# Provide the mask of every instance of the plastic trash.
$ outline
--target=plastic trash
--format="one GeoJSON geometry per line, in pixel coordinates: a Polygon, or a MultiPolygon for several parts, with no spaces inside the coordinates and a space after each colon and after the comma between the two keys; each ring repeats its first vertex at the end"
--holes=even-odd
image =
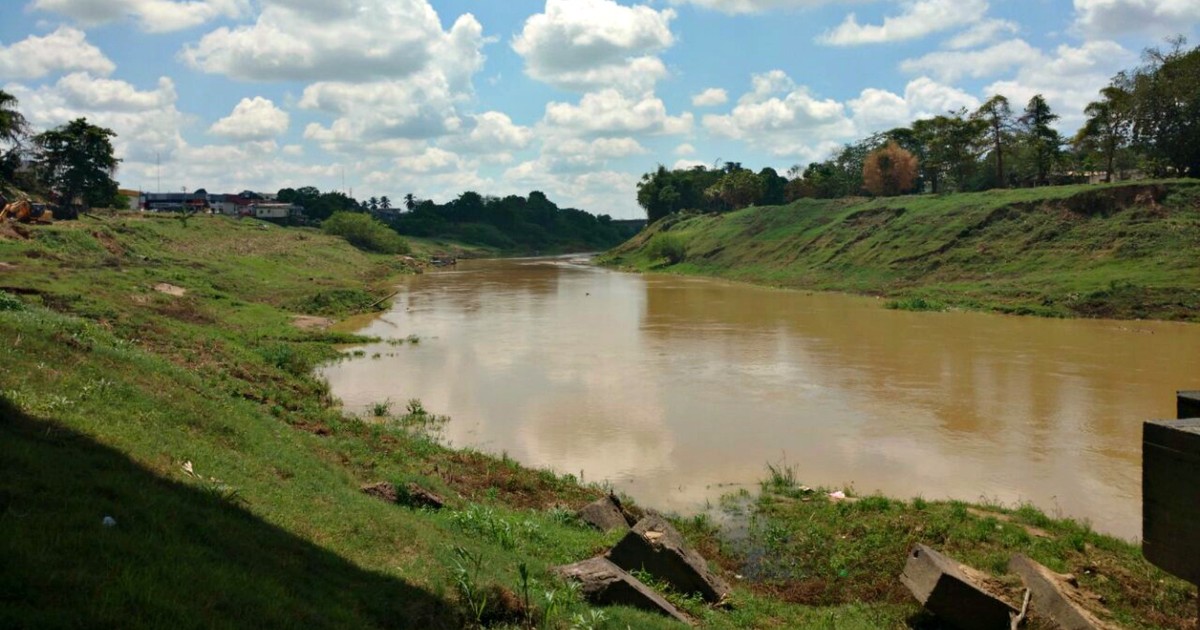
{"type": "Polygon", "coordinates": [[[117,523],[115,519],[111,516],[105,515],[102,520],[102,525],[106,527],[115,527],[117,523]]]}
{"type": "Polygon", "coordinates": [[[840,490],[833,492],[828,495],[831,499],[835,500],[842,500],[847,498],[845,493],[840,490]]]}

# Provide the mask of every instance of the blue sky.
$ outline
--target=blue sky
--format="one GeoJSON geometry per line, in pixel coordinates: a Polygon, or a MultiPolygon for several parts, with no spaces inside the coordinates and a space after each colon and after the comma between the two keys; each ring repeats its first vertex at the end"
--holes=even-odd
{"type": "Polygon", "coordinates": [[[826,157],[841,144],[922,117],[961,107],[973,108],[993,93],[1005,94],[1018,107],[1041,92],[1060,115],[1061,131],[1071,135],[1081,123],[1083,108],[1114,73],[1137,64],[1141,50],[1179,34],[1196,43],[1200,1],[1187,0],[651,0],[641,3],[601,0],[0,0],[0,88],[18,97],[21,111],[41,130],[80,116],[116,130],[121,186],[146,190],[274,191],[289,185],[351,190],[356,197],[415,195],[444,202],[466,189],[500,195],[542,190],[558,203],[623,218],[643,215],[635,200],[637,178],[651,168],[731,161],[780,170],[826,157]]]}

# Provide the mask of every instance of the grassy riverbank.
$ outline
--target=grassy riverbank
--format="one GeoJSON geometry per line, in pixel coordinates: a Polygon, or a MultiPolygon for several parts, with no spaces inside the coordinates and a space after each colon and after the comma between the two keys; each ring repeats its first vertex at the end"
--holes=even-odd
{"type": "Polygon", "coordinates": [[[932,311],[952,307],[1060,317],[1072,316],[1200,321],[1200,263],[1194,253],[1200,248],[1200,181],[1172,181],[1091,186],[1072,186],[874,199],[802,200],[786,206],[751,208],[725,215],[670,216],[604,257],[601,262],[626,268],[712,276],[792,288],[841,291],[888,296],[893,307],[932,311]]]}
{"type": "MultiPolygon", "coordinates": [[[[320,232],[210,217],[119,216],[30,228],[33,239],[0,241],[0,468],[0,627],[169,626],[463,627],[481,615],[498,627],[519,627],[526,588],[539,627],[672,628],[665,619],[629,609],[603,609],[602,620],[566,586],[549,578],[547,567],[590,557],[614,541],[575,523],[570,512],[603,490],[473,451],[448,450],[436,442],[437,418],[396,408],[376,419],[347,418],[312,374],[313,365],[338,357],[337,346],[364,340],[318,327],[298,315],[346,318],[388,294],[396,276],[412,270],[403,258],[366,254],[320,232]],[[382,481],[418,484],[448,498],[448,508],[437,512],[390,505],[359,492],[361,484],[382,481]]],[[[1006,520],[955,504],[895,502],[877,498],[833,505],[819,494],[812,500],[784,476],[760,499],[731,499],[731,508],[754,512],[746,537],[721,537],[704,517],[682,520],[684,529],[737,583],[732,609],[710,609],[684,597],[673,596],[706,627],[897,627],[914,618],[918,608],[895,589],[895,576],[907,542],[925,539],[992,572],[1001,553],[1034,545],[1009,529],[1006,520]],[[794,558],[787,571],[760,571],[763,549],[774,558],[794,558]]],[[[1080,575],[1083,583],[1104,595],[1117,617],[1136,627],[1181,627],[1194,605],[1187,587],[1148,566],[1135,547],[1026,510],[1012,518],[1031,520],[1050,535],[1041,559],[1080,575]]]]}

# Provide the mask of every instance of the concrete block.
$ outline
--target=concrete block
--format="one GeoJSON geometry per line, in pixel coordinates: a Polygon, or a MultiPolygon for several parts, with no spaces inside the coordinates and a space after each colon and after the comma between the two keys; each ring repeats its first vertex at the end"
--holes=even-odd
{"type": "Polygon", "coordinates": [[[1143,552],[1146,558],[1159,567],[1192,583],[1200,583],[1200,418],[1179,420],[1146,421],[1143,428],[1143,552]]]}
{"type": "Polygon", "coordinates": [[[643,570],[668,583],[676,590],[684,594],[698,593],[709,602],[719,602],[726,598],[731,590],[728,584],[708,568],[707,561],[699,554],[686,545],[681,535],[661,516],[649,515],[638,522],[634,527],[608,554],[608,558],[616,565],[628,571],[643,570]]]}
{"type": "Polygon", "coordinates": [[[1090,598],[1079,590],[1072,577],[1068,575],[1059,574],[1023,555],[1017,554],[1010,559],[1009,570],[1019,575],[1032,596],[1030,605],[1032,609],[1042,617],[1048,618],[1063,630],[1113,630],[1114,627],[1104,623],[1089,610],[1089,605],[1098,605],[1096,598],[1090,598]]]}
{"type": "Polygon", "coordinates": [[[1200,391],[1177,391],[1177,418],[1180,419],[1200,417],[1200,391]]]}
{"type": "Polygon", "coordinates": [[[610,497],[606,496],[581,508],[577,514],[581,520],[602,531],[609,531],[613,529],[629,530],[629,526],[617,504],[610,497]]]}
{"type": "Polygon", "coordinates": [[[553,568],[552,572],[565,578],[577,581],[581,584],[581,591],[588,600],[594,603],[604,605],[624,605],[663,614],[690,625],[689,620],[675,607],[635,578],[603,557],[595,557],[584,561],[553,568]]]}
{"type": "Polygon", "coordinates": [[[963,630],[1008,630],[1010,626],[1010,614],[1015,615],[1018,611],[986,585],[990,578],[981,572],[961,564],[924,545],[917,545],[910,552],[900,580],[924,607],[944,621],[963,630]]]}

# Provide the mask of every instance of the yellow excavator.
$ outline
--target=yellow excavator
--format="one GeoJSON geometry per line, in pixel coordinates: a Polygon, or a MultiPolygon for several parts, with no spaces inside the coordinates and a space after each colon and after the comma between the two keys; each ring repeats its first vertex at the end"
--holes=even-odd
{"type": "Polygon", "coordinates": [[[14,221],[22,223],[37,223],[48,224],[53,222],[53,212],[43,204],[35,204],[28,199],[24,199],[4,205],[0,212],[0,221],[14,221]]]}

